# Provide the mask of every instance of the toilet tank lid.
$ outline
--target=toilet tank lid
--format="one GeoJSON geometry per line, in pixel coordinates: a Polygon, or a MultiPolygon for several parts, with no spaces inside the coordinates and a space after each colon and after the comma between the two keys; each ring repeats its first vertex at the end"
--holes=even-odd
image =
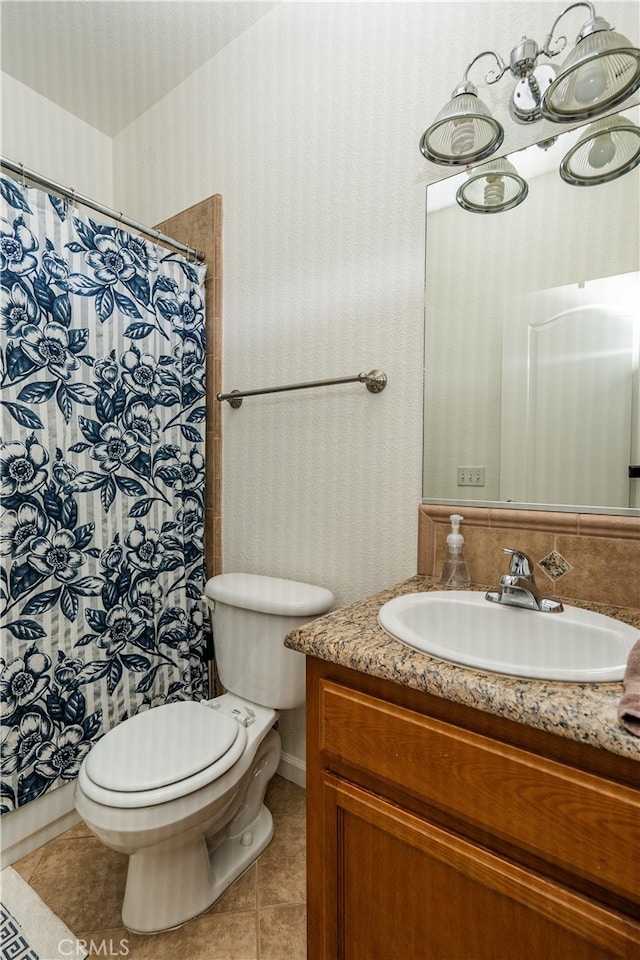
{"type": "Polygon", "coordinates": [[[224,573],[207,580],[205,588],[206,597],[229,605],[259,612],[295,617],[314,616],[328,611],[334,603],[334,596],[328,589],[310,584],[267,576],[244,573],[224,573]]]}

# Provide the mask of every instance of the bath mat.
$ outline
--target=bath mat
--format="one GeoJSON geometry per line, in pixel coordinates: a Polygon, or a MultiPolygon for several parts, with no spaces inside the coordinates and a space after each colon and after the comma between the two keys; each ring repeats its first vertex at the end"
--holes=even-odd
{"type": "Polygon", "coordinates": [[[57,916],[47,907],[31,887],[10,866],[0,872],[0,960],[61,960],[65,958],[85,958],[87,954],[78,943],[75,936],[57,916]]]}

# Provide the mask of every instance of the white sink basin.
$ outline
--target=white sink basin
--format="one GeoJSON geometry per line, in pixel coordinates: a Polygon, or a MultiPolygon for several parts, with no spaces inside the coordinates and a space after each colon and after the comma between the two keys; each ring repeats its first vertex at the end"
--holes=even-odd
{"type": "Polygon", "coordinates": [[[566,605],[562,613],[543,613],[485,601],[484,592],[443,591],[403,595],[389,601],[379,610],[379,623],[387,633],[411,647],[445,660],[482,670],[528,678],[581,682],[601,682],[622,680],[628,654],[639,635],[635,628],[598,613],[566,605]]]}

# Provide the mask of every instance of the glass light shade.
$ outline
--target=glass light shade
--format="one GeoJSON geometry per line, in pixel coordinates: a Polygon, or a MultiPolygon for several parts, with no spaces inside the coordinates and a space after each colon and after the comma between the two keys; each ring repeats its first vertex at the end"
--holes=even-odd
{"type": "Polygon", "coordinates": [[[444,165],[466,165],[488,157],[498,149],[504,139],[504,129],[492,116],[488,108],[479,98],[472,84],[464,83],[454,93],[452,98],[439,113],[434,122],[424,133],[420,142],[420,150],[426,158],[433,162],[444,165]]]}
{"type": "Polygon", "coordinates": [[[528,185],[511,163],[504,158],[499,158],[471,171],[467,180],[457,191],[456,198],[459,205],[467,211],[479,213],[496,213],[511,209],[523,202],[528,193],[528,185]]]}
{"type": "Polygon", "coordinates": [[[563,64],[558,77],[544,92],[541,104],[542,117],[557,122],[570,122],[588,119],[620,104],[640,86],[640,49],[634,47],[627,38],[611,29],[603,18],[596,18],[584,26],[582,31],[591,28],[578,42],[563,64]]]}
{"type": "Polygon", "coordinates": [[[617,116],[612,118],[604,118],[593,123],[589,127],[567,154],[560,165],[560,174],[563,180],[573,185],[586,186],[609,182],[630,171],[640,164],[640,128],[625,117],[617,116]]]}

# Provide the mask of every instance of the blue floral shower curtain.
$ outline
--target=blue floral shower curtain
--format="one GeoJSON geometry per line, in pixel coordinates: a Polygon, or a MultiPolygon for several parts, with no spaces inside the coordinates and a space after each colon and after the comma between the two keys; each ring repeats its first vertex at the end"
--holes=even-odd
{"type": "Polygon", "coordinates": [[[0,573],[2,813],[11,810],[73,779],[92,743],[117,722],[155,704],[176,699],[201,699],[207,695],[203,613],[199,601],[204,586],[204,462],[205,382],[204,267],[119,229],[83,217],[64,200],[0,177],[2,204],[0,227],[1,302],[0,307],[0,573]]]}

